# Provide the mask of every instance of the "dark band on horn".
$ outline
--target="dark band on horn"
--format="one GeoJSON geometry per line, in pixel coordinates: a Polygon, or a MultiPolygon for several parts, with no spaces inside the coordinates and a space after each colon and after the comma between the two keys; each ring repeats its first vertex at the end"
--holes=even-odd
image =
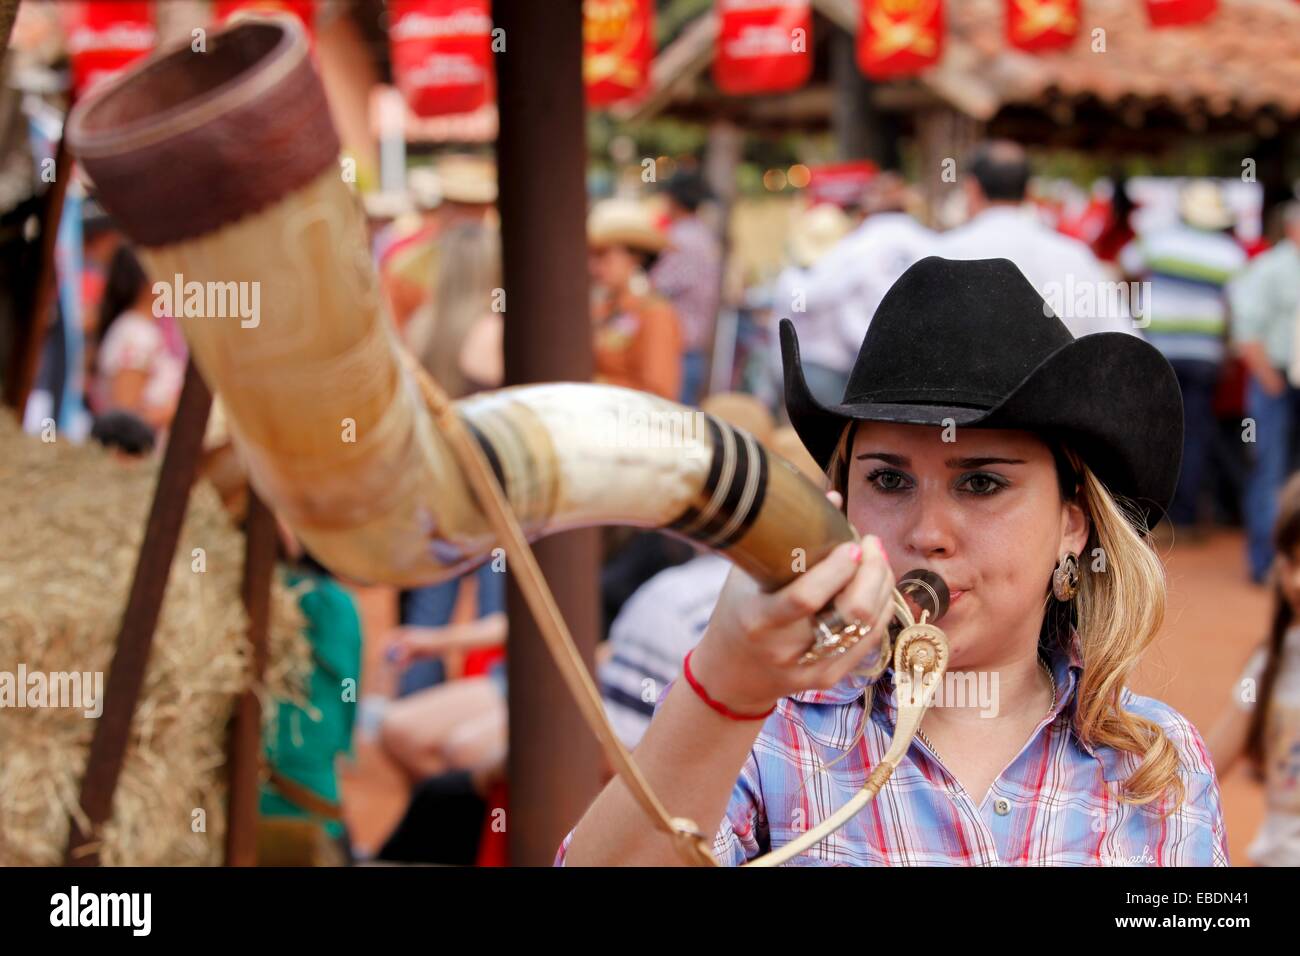
{"type": "Polygon", "coordinates": [[[507,488],[505,473],[495,448],[493,444],[475,424],[466,417],[462,416],[461,419],[484,453],[490,465],[496,480],[503,490],[507,488]]]}
{"type": "Polygon", "coordinates": [[[751,436],[710,415],[706,415],[712,451],[710,469],[699,500],[666,527],[714,549],[725,549],[740,539],[756,519],[766,494],[768,479],[767,454],[751,436]]]}

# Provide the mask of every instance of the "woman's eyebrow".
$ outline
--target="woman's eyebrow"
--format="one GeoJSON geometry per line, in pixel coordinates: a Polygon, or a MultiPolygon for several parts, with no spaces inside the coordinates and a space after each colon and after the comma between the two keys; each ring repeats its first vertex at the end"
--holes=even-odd
{"type": "Polygon", "coordinates": [[[911,461],[907,457],[880,451],[870,451],[861,453],[856,456],[857,460],[864,460],[870,458],[877,459],[894,466],[901,467],[905,467],[909,465],[911,461]]]}
{"type": "Polygon", "coordinates": [[[1001,457],[971,457],[967,458],[948,459],[945,463],[949,468],[978,468],[993,464],[1024,464],[1026,460],[1001,457]]]}
{"type": "MultiPolygon", "coordinates": [[[[995,464],[1025,464],[1025,460],[1005,457],[988,456],[982,457],[953,458],[945,461],[946,466],[952,468],[977,468],[995,464]]],[[[910,459],[904,456],[881,451],[866,451],[855,456],[858,460],[875,459],[897,467],[906,467],[910,465],[910,459]]]]}

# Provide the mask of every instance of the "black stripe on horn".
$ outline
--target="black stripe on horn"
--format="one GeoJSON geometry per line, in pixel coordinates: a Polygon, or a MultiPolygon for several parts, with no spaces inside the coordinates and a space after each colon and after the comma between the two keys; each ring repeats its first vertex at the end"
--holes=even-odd
{"type": "Polygon", "coordinates": [[[745,440],[747,436],[733,428],[724,421],[719,425],[729,433],[729,447],[734,448],[735,464],[726,493],[720,504],[698,532],[703,542],[710,547],[718,547],[717,538],[731,522],[741,505],[747,488],[756,478],[751,471],[754,466],[750,452],[750,443],[745,440]]]}
{"type": "Polygon", "coordinates": [[[752,496],[740,504],[744,513],[736,515],[739,519],[732,530],[715,542],[712,546],[719,549],[725,549],[733,545],[746,533],[756,520],[762,508],[767,488],[769,466],[767,452],[751,435],[743,436],[752,444],[749,457],[751,473],[755,471],[752,496]]]}
{"type": "Polygon", "coordinates": [[[713,454],[708,477],[697,501],[667,527],[715,549],[725,549],[741,538],[754,523],[764,500],[768,478],[767,456],[754,438],[707,414],[713,454]],[[724,475],[728,476],[725,489],[720,487],[724,475]]]}
{"type": "Polygon", "coordinates": [[[461,420],[481,447],[499,484],[504,492],[507,488],[505,474],[496,450],[493,444],[475,424],[467,418],[462,416],[461,420]]]}
{"type": "Polygon", "coordinates": [[[709,471],[697,502],[692,504],[676,519],[667,525],[667,529],[692,537],[697,537],[691,530],[700,517],[702,504],[707,504],[714,496],[721,476],[724,457],[724,445],[723,436],[718,423],[712,416],[704,415],[709,431],[711,458],[709,471]]]}

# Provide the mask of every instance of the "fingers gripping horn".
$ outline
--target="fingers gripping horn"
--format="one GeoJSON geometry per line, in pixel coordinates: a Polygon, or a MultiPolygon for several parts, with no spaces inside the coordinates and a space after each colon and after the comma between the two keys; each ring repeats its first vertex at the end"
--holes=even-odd
{"type": "MultiPolygon", "coordinates": [[[[723,553],[770,591],[794,578],[800,548],[808,567],[857,533],[816,487],[746,434],[711,416],[639,392],[602,385],[567,383],[506,388],[452,403],[404,354],[382,307],[359,204],[339,173],[338,141],[301,27],[289,17],[242,21],[209,37],[207,53],[179,45],[131,68],[84,98],[68,118],[67,141],[96,186],[101,201],[135,243],[159,294],[168,294],[199,371],[220,398],[253,485],[326,567],[353,580],[402,586],[434,583],[475,567],[500,543],[569,685],[608,755],[655,823],[674,835],[691,863],[712,863],[706,837],[660,805],[605,720],[596,689],[582,665],[526,543],[562,529],[608,523],[660,528],[723,553]]],[[[917,619],[897,594],[895,660],[912,625],[943,633],[917,619]]]]}

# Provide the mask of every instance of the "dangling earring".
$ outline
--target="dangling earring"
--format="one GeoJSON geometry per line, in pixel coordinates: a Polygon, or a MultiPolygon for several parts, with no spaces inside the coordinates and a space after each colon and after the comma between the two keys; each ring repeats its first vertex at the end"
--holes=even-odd
{"type": "Polygon", "coordinates": [[[1055,598],[1061,602],[1069,602],[1077,595],[1079,588],[1079,568],[1076,553],[1070,552],[1060,559],[1052,575],[1052,591],[1055,598]]]}

